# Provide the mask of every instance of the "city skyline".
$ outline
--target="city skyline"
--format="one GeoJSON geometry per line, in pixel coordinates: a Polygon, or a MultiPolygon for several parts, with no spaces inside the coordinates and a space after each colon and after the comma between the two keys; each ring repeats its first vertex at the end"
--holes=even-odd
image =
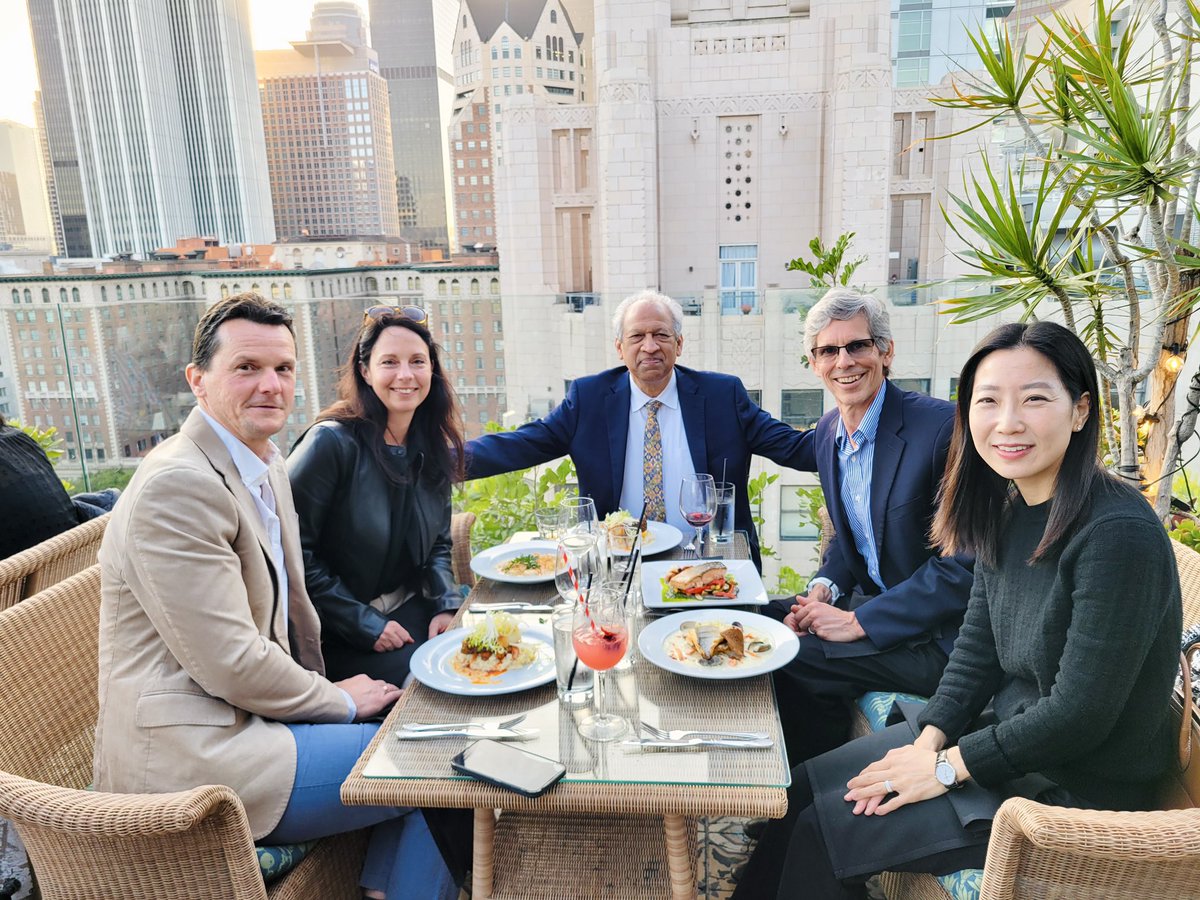
{"type": "MultiPolygon", "coordinates": [[[[10,22],[10,27],[0,31],[0,77],[7,89],[0,93],[0,120],[11,120],[30,127],[36,126],[33,108],[34,93],[38,90],[37,72],[29,23],[27,0],[0,0],[0,20],[10,22]]],[[[255,50],[288,48],[292,40],[303,40],[308,29],[313,7],[318,0],[247,0],[251,16],[251,42],[255,50]]],[[[368,3],[359,2],[365,21],[369,15],[368,3]]]]}

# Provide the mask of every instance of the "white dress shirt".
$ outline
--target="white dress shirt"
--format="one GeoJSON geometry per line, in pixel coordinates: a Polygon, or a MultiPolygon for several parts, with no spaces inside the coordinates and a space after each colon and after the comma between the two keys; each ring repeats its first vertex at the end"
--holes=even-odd
{"type": "Polygon", "coordinates": [[[686,435],[678,393],[676,374],[672,372],[669,383],[659,396],[652,397],[641,391],[630,377],[630,410],[624,473],[620,505],[635,517],[639,515],[644,504],[643,485],[643,458],[644,436],[648,411],[645,407],[652,399],[662,403],[657,415],[663,451],[663,491],[667,522],[678,528],[686,535],[693,534],[692,526],[687,523],[679,509],[680,486],[684,477],[695,472],[686,435]]]}
{"type": "Polygon", "coordinates": [[[279,598],[286,622],[288,614],[288,579],[281,536],[281,523],[276,511],[274,495],[268,480],[269,464],[279,457],[279,451],[273,442],[268,442],[270,462],[265,462],[202,408],[200,412],[229,452],[242,480],[252,497],[265,529],[271,546],[272,559],[279,577],[279,598]]]}

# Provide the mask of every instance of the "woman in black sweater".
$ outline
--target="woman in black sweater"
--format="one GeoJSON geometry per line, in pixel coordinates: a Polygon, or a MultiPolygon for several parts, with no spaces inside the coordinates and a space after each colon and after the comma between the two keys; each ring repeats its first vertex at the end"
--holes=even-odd
{"type": "Polygon", "coordinates": [[[1044,323],[1003,325],[985,338],[962,369],[955,431],[932,536],[944,553],[971,552],[977,557],[974,585],[964,623],[937,692],[924,708],[901,709],[904,720],[795,768],[787,818],[769,824],[738,886],[737,897],[862,897],[866,877],[884,869],[942,874],[983,865],[992,816],[1005,797],[1021,795],[1054,805],[1129,810],[1149,807],[1173,757],[1169,709],[1181,628],[1180,588],[1169,539],[1144,498],[1103,471],[1098,456],[1097,383],[1093,361],[1077,336],[1059,325],[1044,323]]]}
{"type": "Polygon", "coordinates": [[[400,685],[409,672],[409,659],[417,646],[446,629],[462,599],[452,574],[451,483],[461,477],[456,460],[462,460],[463,437],[457,402],[420,308],[380,306],[368,309],[339,386],[339,400],[321,413],[290,454],[288,468],[299,520],[307,588],[322,621],[324,654],[328,676],[335,680],[362,673],[400,685]]]}

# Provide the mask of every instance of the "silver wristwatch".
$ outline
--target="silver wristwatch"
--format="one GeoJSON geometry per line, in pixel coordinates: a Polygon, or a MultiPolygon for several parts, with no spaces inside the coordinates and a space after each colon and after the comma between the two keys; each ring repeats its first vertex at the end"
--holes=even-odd
{"type": "Polygon", "coordinates": [[[956,789],[961,787],[962,783],[957,780],[956,771],[954,766],[947,758],[947,751],[944,750],[937,753],[934,773],[937,781],[942,785],[948,789],[956,789]]]}

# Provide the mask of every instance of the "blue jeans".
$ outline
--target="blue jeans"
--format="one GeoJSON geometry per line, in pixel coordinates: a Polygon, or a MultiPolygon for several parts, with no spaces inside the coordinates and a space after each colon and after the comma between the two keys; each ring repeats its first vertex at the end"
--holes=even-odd
{"type": "Polygon", "coordinates": [[[378,730],[379,723],[354,724],[289,724],[297,749],[296,773],[289,801],[281,820],[262,843],[291,844],[374,826],[360,882],[363,888],[384,892],[389,900],[454,900],[459,894],[420,810],[395,807],[344,806],[340,799],[340,785],[378,730]]]}

